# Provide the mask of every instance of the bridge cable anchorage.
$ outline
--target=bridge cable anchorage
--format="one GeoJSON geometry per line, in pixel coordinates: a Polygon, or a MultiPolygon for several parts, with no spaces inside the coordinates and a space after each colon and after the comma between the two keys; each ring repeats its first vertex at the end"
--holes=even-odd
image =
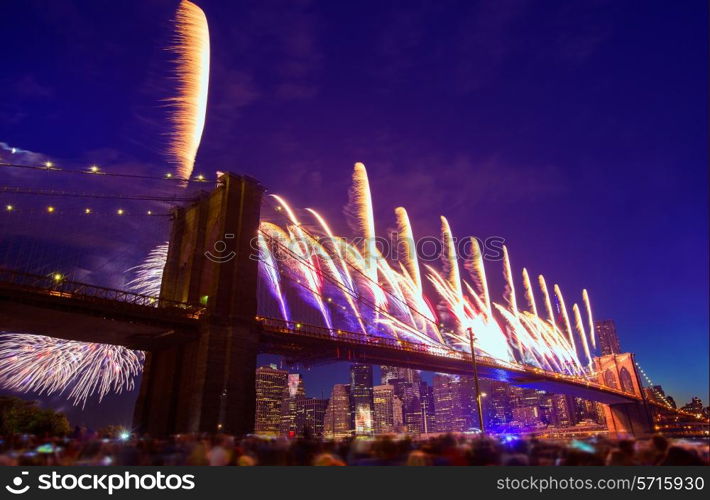
{"type": "Polygon", "coordinates": [[[87,175],[107,177],[116,177],[140,179],[153,180],[163,180],[175,182],[202,183],[214,184],[219,183],[219,180],[207,180],[203,175],[199,174],[191,178],[185,178],[176,176],[169,172],[162,176],[155,176],[114,172],[107,172],[94,165],[85,170],[75,170],[58,167],[50,162],[46,162],[44,166],[36,165],[27,165],[3,162],[0,162],[0,167],[24,169],[47,172],[70,174],[87,175]]]}

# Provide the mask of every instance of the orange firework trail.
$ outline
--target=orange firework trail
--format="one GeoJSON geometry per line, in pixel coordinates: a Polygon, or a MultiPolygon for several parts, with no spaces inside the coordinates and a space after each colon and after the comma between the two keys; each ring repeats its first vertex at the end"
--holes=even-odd
{"type": "Polygon", "coordinates": [[[409,275],[413,281],[419,293],[422,294],[422,284],[415,244],[413,233],[407,212],[404,207],[397,207],[395,210],[397,225],[397,234],[398,238],[397,243],[403,245],[404,256],[403,260],[403,264],[409,275]]]}
{"type": "Polygon", "coordinates": [[[512,271],[507,247],[504,244],[503,248],[504,266],[504,276],[506,284],[506,300],[513,314],[517,316],[518,312],[516,296],[512,271]]]}
{"type": "Polygon", "coordinates": [[[549,292],[546,283],[545,279],[543,275],[539,275],[538,279],[541,291],[543,295],[545,307],[548,319],[553,326],[556,324],[554,312],[552,306],[549,292]]]}
{"type": "Polygon", "coordinates": [[[173,130],[169,151],[172,162],[176,165],[178,175],[182,178],[189,178],[192,172],[196,155],[200,144],[205,122],[209,81],[210,59],[210,47],[208,23],[204,12],[197,6],[188,0],[181,0],[176,13],[176,28],[175,43],[171,48],[176,54],[176,74],[178,82],[178,95],[170,100],[174,106],[172,118],[173,130]]]}
{"type": "Polygon", "coordinates": [[[582,293],[586,311],[587,313],[588,326],[590,334],[589,333],[593,350],[596,349],[596,344],[595,331],[590,300],[587,290],[583,289],[582,293]]]}
{"type": "Polygon", "coordinates": [[[560,287],[556,284],[554,286],[554,291],[558,301],[563,321],[563,325],[571,346],[574,348],[575,344],[574,338],[572,330],[568,313],[565,304],[564,298],[561,291],[560,287]]]}
{"type": "Polygon", "coordinates": [[[485,267],[484,268],[483,256],[477,239],[472,237],[470,240],[472,248],[472,257],[470,267],[470,271],[479,290],[480,296],[480,300],[484,303],[488,315],[491,316],[492,312],[490,296],[488,289],[485,267]]]}
{"type": "Polygon", "coordinates": [[[530,310],[534,315],[537,315],[537,308],[530,279],[526,268],[523,268],[522,272],[523,282],[526,298],[528,302],[530,310]]]}
{"type": "Polygon", "coordinates": [[[589,348],[586,336],[584,325],[581,316],[579,306],[575,303],[573,306],[573,313],[575,320],[575,326],[578,333],[582,341],[582,344],[585,355],[586,356],[588,365],[591,370],[592,364],[592,359],[589,348]]]}
{"type": "Polygon", "coordinates": [[[447,219],[443,216],[440,216],[441,226],[442,240],[444,252],[443,254],[444,268],[446,272],[448,281],[457,295],[461,296],[463,292],[462,291],[461,282],[458,264],[456,249],[451,229],[447,219]]]}
{"type": "Polygon", "coordinates": [[[377,282],[377,260],[378,252],[376,244],[376,237],[373,210],[368,176],[364,164],[359,162],[354,165],[352,180],[353,184],[350,193],[350,198],[352,206],[350,210],[356,222],[355,224],[360,236],[363,238],[363,255],[365,259],[366,267],[366,273],[371,280],[377,282]]]}

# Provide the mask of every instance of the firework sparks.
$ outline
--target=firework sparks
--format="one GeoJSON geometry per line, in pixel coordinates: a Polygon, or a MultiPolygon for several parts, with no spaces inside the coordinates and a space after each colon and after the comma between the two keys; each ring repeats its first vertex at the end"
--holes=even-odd
{"type": "Polygon", "coordinates": [[[591,304],[587,290],[583,289],[582,293],[586,311],[590,338],[591,340],[592,349],[596,349],[596,342],[595,331],[592,312],[591,304]]]}
{"type": "Polygon", "coordinates": [[[554,286],[554,292],[559,304],[560,312],[563,321],[562,321],[571,346],[575,347],[575,343],[568,313],[566,307],[563,295],[559,286],[556,283],[554,286]]]}
{"type": "Polygon", "coordinates": [[[523,268],[522,272],[523,282],[525,293],[526,299],[531,313],[537,316],[537,308],[532,287],[527,269],[523,268]]]}
{"type": "Polygon", "coordinates": [[[172,161],[176,164],[178,175],[183,178],[189,178],[192,172],[197,152],[200,144],[205,122],[209,81],[210,59],[210,47],[208,23],[204,12],[197,6],[188,0],[181,0],[176,13],[176,28],[175,43],[172,48],[177,57],[176,75],[178,82],[178,96],[170,100],[174,106],[172,120],[174,129],[172,135],[169,151],[172,161]]]}
{"type": "Polygon", "coordinates": [[[486,310],[489,316],[492,314],[491,304],[483,258],[483,256],[477,239],[472,237],[471,240],[472,254],[472,258],[470,266],[470,271],[479,290],[481,300],[485,305],[486,310]]]}
{"type": "Polygon", "coordinates": [[[582,346],[590,369],[592,368],[592,358],[590,353],[589,346],[587,340],[584,326],[580,312],[579,306],[575,303],[573,306],[573,314],[575,322],[575,327],[582,342],[582,346]]]}
{"type": "Polygon", "coordinates": [[[158,298],[161,290],[163,273],[170,244],[166,242],[157,246],[151,250],[146,258],[142,263],[127,270],[126,273],[133,273],[134,278],[127,282],[127,286],[130,290],[136,293],[158,298]]]}
{"type": "Polygon", "coordinates": [[[397,207],[395,210],[397,225],[397,243],[402,245],[404,255],[402,260],[404,267],[414,283],[418,292],[422,294],[422,283],[413,233],[407,211],[404,207],[397,207]]]}
{"type": "Polygon", "coordinates": [[[504,271],[504,276],[506,284],[506,295],[505,299],[514,315],[517,315],[518,312],[516,296],[513,277],[509,255],[507,248],[504,244],[503,249],[504,271]]]}
{"type": "MultiPolygon", "coordinates": [[[[391,266],[373,244],[376,238],[368,178],[362,164],[355,164],[350,206],[358,235],[366,241],[358,247],[334,234],[326,220],[314,209],[305,209],[317,222],[322,238],[308,231],[291,206],[281,196],[271,195],[277,203],[276,211],[287,217],[283,228],[275,223],[262,221],[258,240],[260,277],[278,304],[278,314],[287,321],[303,321],[287,300],[287,288],[295,289],[305,304],[318,313],[324,326],[335,333],[355,327],[367,335],[409,340],[423,344],[437,352],[453,349],[466,351],[470,349],[468,330],[473,330],[476,340],[476,349],[485,355],[507,363],[518,363],[575,375],[582,375],[585,371],[578,357],[568,315],[560,289],[556,284],[554,290],[560,310],[562,328],[557,328],[552,304],[544,277],[538,277],[547,319],[539,317],[530,278],[525,268],[522,273],[524,289],[529,308],[518,310],[509,251],[504,246],[503,273],[506,281],[505,304],[492,303],[483,258],[477,240],[472,239],[472,258],[466,265],[472,276],[477,290],[461,278],[453,233],[446,218],[441,216],[443,272],[426,265],[426,278],[440,298],[440,318],[425,295],[411,226],[406,210],[400,207],[395,210],[398,235],[404,251],[397,269],[391,266]]],[[[137,276],[130,284],[139,290],[157,293],[167,252],[167,245],[156,247],[142,264],[131,269],[137,276]]],[[[576,326],[589,364],[590,356],[579,308],[576,304],[573,309],[576,326]]]]}
{"type": "Polygon", "coordinates": [[[38,335],[8,333],[0,335],[0,387],[19,392],[34,392],[47,395],[67,393],[74,405],[84,405],[91,396],[98,395],[99,402],[110,392],[119,393],[132,390],[135,386],[135,377],[141,373],[145,356],[142,351],[134,351],[121,346],[71,341],[38,335]]]}

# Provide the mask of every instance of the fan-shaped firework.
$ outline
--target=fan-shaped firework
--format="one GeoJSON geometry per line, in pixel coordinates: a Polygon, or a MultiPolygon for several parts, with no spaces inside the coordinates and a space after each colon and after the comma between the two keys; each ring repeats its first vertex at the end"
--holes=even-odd
{"type": "Polygon", "coordinates": [[[108,392],[120,393],[134,388],[135,378],[141,371],[145,356],[143,352],[131,350],[121,346],[64,340],[38,335],[11,333],[0,334],[0,387],[19,392],[33,392],[50,395],[66,393],[75,405],[85,405],[88,398],[97,394],[100,402],[108,392]]]}

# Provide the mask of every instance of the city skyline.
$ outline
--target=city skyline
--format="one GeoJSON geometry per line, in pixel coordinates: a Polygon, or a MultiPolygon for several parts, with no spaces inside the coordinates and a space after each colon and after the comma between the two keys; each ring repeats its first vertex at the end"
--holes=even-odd
{"type": "MultiPolygon", "coordinates": [[[[379,384],[371,364],[349,363],[349,383],[335,383],[327,399],[311,398],[300,374],[278,369],[275,365],[257,367],[257,425],[254,433],[265,436],[293,438],[308,435],[329,439],[388,434],[406,434],[414,437],[451,433],[479,432],[479,426],[473,377],[434,373],[430,385],[419,370],[390,366],[379,366],[379,384]],[[278,421],[291,423],[282,428],[263,426],[259,422],[278,421]],[[271,394],[280,394],[283,404],[273,406],[271,394]],[[299,380],[298,395],[292,389],[292,380],[299,380]],[[277,379],[282,383],[279,388],[272,383],[277,379]]],[[[491,379],[482,379],[480,383],[485,432],[504,435],[534,434],[551,437],[572,436],[592,436],[610,430],[609,421],[614,418],[606,405],[567,394],[549,393],[538,389],[522,387],[491,379]]],[[[710,406],[704,406],[700,398],[695,397],[682,408],[688,412],[710,418],[710,406]]],[[[669,400],[661,386],[645,387],[646,398],[666,404],[669,400]]],[[[674,419],[661,416],[656,419],[656,427],[673,425],[674,419]]]]}

